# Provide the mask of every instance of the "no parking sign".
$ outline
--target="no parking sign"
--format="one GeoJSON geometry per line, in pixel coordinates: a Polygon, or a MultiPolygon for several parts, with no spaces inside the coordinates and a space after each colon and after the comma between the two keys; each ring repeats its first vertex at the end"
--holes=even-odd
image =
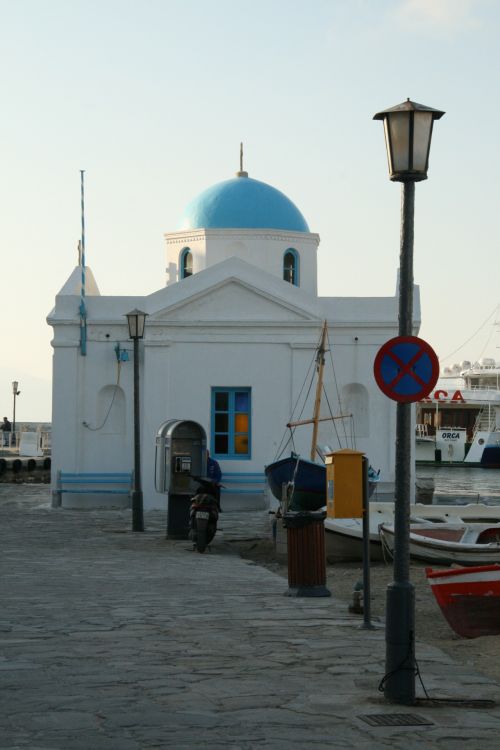
{"type": "Polygon", "coordinates": [[[398,336],[385,343],[377,353],[374,363],[374,374],[377,384],[384,394],[393,400],[405,403],[418,401],[427,396],[435,386],[439,375],[439,364],[437,356],[432,348],[426,341],[414,336],[398,336]]]}

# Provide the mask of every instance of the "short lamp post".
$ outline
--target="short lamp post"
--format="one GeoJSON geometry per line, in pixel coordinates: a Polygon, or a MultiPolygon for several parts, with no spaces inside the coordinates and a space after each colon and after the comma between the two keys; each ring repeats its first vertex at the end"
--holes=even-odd
{"type": "Polygon", "coordinates": [[[134,341],[134,476],[132,494],[132,531],[144,532],[143,503],[143,497],[141,479],[140,436],[140,410],[139,387],[139,340],[144,337],[145,322],[147,314],[141,311],[135,309],[126,315],[129,331],[129,337],[134,341]]]}
{"type": "MultiPolygon", "coordinates": [[[[410,532],[411,427],[412,404],[397,402],[395,477],[395,530],[393,582],[388,586],[386,605],[386,676],[384,682],[384,695],[388,700],[403,704],[415,704],[415,603],[414,588],[409,578],[410,570],[409,536],[410,532]]],[[[413,336],[413,258],[415,182],[427,179],[429,153],[434,120],[441,118],[444,112],[408,100],[406,102],[376,114],[373,119],[382,120],[384,125],[390,180],[402,182],[399,299],[399,336],[413,336]]]]}
{"type": "Polygon", "coordinates": [[[16,422],[16,397],[20,395],[21,391],[17,389],[19,385],[18,381],[12,381],[13,401],[13,412],[12,433],[11,444],[14,445],[16,444],[15,430],[16,428],[15,424],[16,422]]]}

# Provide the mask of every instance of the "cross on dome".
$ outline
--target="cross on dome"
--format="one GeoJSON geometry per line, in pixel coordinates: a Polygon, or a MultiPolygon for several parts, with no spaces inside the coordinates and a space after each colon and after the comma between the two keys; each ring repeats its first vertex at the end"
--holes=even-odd
{"type": "Polygon", "coordinates": [[[240,142],[240,169],[236,174],[237,177],[243,177],[248,178],[248,172],[244,171],[243,168],[243,142],[240,142]]]}

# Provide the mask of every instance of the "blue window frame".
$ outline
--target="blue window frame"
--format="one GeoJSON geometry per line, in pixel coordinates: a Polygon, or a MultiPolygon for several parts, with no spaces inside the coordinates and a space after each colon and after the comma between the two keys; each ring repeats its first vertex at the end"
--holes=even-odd
{"type": "Polygon", "coordinates": [[[211,452],[214,457],[224,459],[246,460],[251,458],[251,389],[247,387],[213,387],[212,391],[211,426],[211,452]]]}
{"type": "Polygon", "coordinates": [[[182,250],[180,257],[180,278],[183,279],[188,277],[193,274],[193,261],[192,254],[189,247],[187,247],[182,250]]]}
{"type": "Polygon", "coordinates": [[[283,258],[283,279],[288,282],[296,286],[299,286],[299,254],[294,248],[288,248],[285,252],[283,258]]]}

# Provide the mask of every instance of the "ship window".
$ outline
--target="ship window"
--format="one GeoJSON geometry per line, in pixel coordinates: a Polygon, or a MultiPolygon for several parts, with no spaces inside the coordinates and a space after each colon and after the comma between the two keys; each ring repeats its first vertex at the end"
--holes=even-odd
{"type": "Polygon", "coordinates": [[[192,254],[189,247],[187,247],[182,250],[180,258],[180,272],[181,279],[187,278],[193,274],[193,261],[192,254]]]}
{"type": "Polygon", "coordinates": [[[212,410],[211,433],[212,453],[216,458],[233,459],[251,459],[250,442],[251,416],[251,388],[226,388],[218,387],[212,389],[212,410]]]}
{"type": "Polygon", "coordinates": [[[283,262],[283,279],[288,282],[296,286],[299,286],[299,256],[296,250],[292,248],[290,248],[285,251],[283,262]]]}

